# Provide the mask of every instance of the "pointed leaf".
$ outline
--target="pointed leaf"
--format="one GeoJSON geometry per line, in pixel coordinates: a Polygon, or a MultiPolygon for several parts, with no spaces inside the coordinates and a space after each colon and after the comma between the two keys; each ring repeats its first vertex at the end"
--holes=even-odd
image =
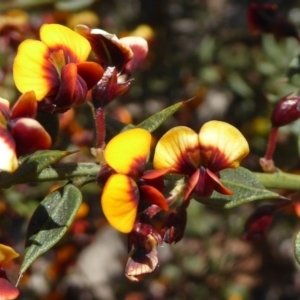
{"type": "Polygon", "coordinates": [[[171,116],[180,108],[184,106],[190,100],[186,100],[175,104],[166,108],[159,112],[151,116],[142,122],[138,125],[136,127],[145,129],[150,132],[154,131],[159,127],[171,116]]]}
{"type": "Polygon", "coordinates": [[[296,235],[294,242],[294,254],[297,261],[300,266],[300,231],[298,231],[298,233],[296,235]]]}
{"type": "Polygon", "coordinates": [[[249,202],[261,200],[280,199],[285,198],[276,193],[265,189],[256,176],[251,172],[244,168],[240,167],[236,169],[227,169],[220,172],[221,178],[221,182],[228,188],[233,191],[233,195],[223,195],[217,192],[213,192],[212,196],[206,199],[200,198],[194,199],[197,201],[202,203],[213,207],[220,208],[229,209],[249,202]]]}
{"type": "Polygon", "coordinates": [[[20,165],[14,173],[10,174],[6,172],[0,172],[0,184],[3,188],[19,182],[24,182],[24,180],[29,179],[37,174],[47,167],[72,153],[71,152],[54,150],[45,150],[43,151],[37,151],[32,154],[19,158],[20,165]]]}
{"type": "Polygon", "coordinates": [[[37,258],[48,250],[60,240],[67,230],[72,222],[78,210],[82,200],[82,196],[80,190],[76,187],[70,184],[68,184],[63,187],[58,189],[47,196],[40,204],[35,211],[29,223],[27,233],[25,254],[23,262],[21,266],[20,273],[24,273],[36,258],[37,258]]]}

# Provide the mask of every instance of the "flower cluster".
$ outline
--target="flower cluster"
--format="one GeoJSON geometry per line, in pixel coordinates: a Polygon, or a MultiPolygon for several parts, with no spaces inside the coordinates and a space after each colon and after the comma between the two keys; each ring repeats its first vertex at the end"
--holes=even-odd
{"type": "Polygon", "coordinates": [[[192,198],[208,199],[214,191],[227,195],[234,193],[221,182],[220,171],[229,168],[237,168],[249,151],[248,143],[240,132],[232,125],[219,121],[211,121],[204,124],[198,133],[188,127],[180,126],[171,129],[159,140],[154,151],[153,168],[149,167],[148,160],[150,156],[152,141],[151,133],[144,128],[137,127],[123,131],[115,136],[106,144],[105,117],[103,110],[114,98],[128,90],[131,83],[132,72],[142,63],[148,52],[147,42],[143,38],[133,37],[119,38],[100,29],[91,29],[83,25],[76,26],[75,31],[57,24],[45,24],[40,29],[40,41],[26,40],[20,44],[13,68],[16,86],[23,94],[10,113],[6,100],[0,102],[2,145],[12,150],[6,151],[10,165],[1,168],[12,172],[17,166],[17,157],[39,149],[48,149],[51,144],[51,138],[38,122],[33,119],[37,110],[49,113],[62,113],[89,100],[94,111],[96,132],[96,148],[94,152],[101,166],[96,182],[102,187],[100,201],[103,212],[110,224],[119,231],[128,234],[130,256],[126,268],[126,276],[132,280],[138,280],[139,276],[153,271],[158,264],[157,246],[163,242],[171,243],[180,241],[183,237],[187,220],[187,209],[192,198]],[[166,174],[179,174],[183,180],[177,182],[169,193],[165,186],[165,178],[166,174]],[[163,220],[160,226],[153,222],[153,217],[161,211],[163,220]],[[174,206],[176,199],[180,201],[178,207],[174,206]]]}

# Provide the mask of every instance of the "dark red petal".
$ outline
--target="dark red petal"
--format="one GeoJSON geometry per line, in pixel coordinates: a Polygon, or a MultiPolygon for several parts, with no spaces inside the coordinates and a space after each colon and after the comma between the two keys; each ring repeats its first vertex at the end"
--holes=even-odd
{"type": "Polygon", "coordinates": [[[187,200],[191,194],[198,183],[199,181],[200,173],[200,169],[196,169],[196,170],[189,178],[186,189],[184,196],[184,200],[187,200]]]}
{"type": "Polygon", "coordinates": [[[88,90],[85,82],[82,77],[78,75],[77,70],[77,64],[71,63],[63,67],[61,73],[61,82],[59,90],[52,104],[54,104],[59,108],[68,108],[79,105],[85,102],[86,96],[88,90]]]}
{"type": "Polygon", "coordinates": [[[123,69],[124,66],[127,62],[132,57],[132,53],[130,49],[126,46],[122,46],[122,44],[113,40],[112,35],[107,33],[106,37],[103,35],[102,30],[92,29],[82,25],[77,25],[75,30],[86,38],[90,43],[93,51],[96,55],[99,62],[105,70],[109,66],[116,67],[119,72],[123,69]]]}
{"type": "Polygon", "coordinates": [[[10,124],[11,128],[10,130],[13,137],[16,143],[16,151],[18,156],[21,156],[37,150],[45,150],[50,148],[51,144],[51,138],[44,128],[39,124],[36,120],[28,118],[21,118],[10,124]]]}
{"type": "Polygon", "coordinates": [[[207,179],[205,180],[212,182],[213,188],[213,189],[222,194],[227,195],[232,195],[233,193],[232,191],[222,184],[218,176],[212,172],[208,169],[206,169],[206,173],[207,179]]]}
{"type": "Polygon", "coordinates": [[[35,118],[37,109],[37,102],[36,97],[34,91],[30,91],[21,95],[20,97],[12,108],[10,120],[11,120],[23,117],[31,118],[35,118]]]}
{"type": "Polygon", "coordinates": [[[149,203],[154,204],[158,206],[163,209],[163,210],[168,211],[169,208],[166,200],[163,194],[160,192],[155,188],[149,185],[143,185],[139,187],[141,195],[140,199],[149,203]]]}
{"type": "Polygon", "coordinates": [[[83,62],[78,64],[77,65],[78,73],[83,79],[86,82],[88,90],[95,86],[96,84],[101,78],[104,72],[103,68],[98,63],[92,62],[83,62]]]}
{"type": "Polygon", "coordinates": [[[19,296],[19,292],[18,288],[13,285],[9,280],[6,275],[6,272],[2,269],[0,269],[0,299],[7,300],[11,300],[15,299],[19,296]]]}
{"type": "Polygon", "coordinates": [[[114,67],[107,67],[101,79],[93,90],[92,97],[94,106],[97,108],[99,107],[103,107],[112,101],[113,99],[127,91],[131,83],[131,81],[127,81],[120,83],[118,83],[118,78],[117,69],[114,67]]]}

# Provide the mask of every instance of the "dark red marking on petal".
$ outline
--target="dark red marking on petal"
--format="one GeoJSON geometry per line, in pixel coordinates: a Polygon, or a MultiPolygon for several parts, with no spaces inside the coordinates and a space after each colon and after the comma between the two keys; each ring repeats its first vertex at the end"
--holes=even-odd
{"type": "Polygon", "coordinates": [[[215,173],[220,171],[228,167],[228,163],[227,158],[224,153],[217,148],[218,147],[210,146],[201,146],[200,150],[203,166],[207,168],[211,171],[215,173]]]}
{"type": "Polygon", "coordinates": [[[43,77],[47,82],[48,88],[49,86],[49,91],[47,95],[46,96],[50,96],[56,95],[60,85],[59,75],[54,65],[52,64],[50,56],[51,56],[51,52],[49,50],[48,53],[45,54],[44,59],[44,64],[42,65],[43,71],[43,77]]]}
{"type": "Polygon", "coordinates": [[[74,51],[67,46],[66,45],[58,44],[53,47],[48,47],[50,52],[50,53],[57,52],[62,50],[64,55],[64,57],[66,64],[73,63],[78,64],[76,63],[80,63],[80,60],[74,51]]]}
{"type": "Polygon", "coordinates": [[[178,158],[178,160],[175,164],[172,169],[176,168],[176,173],[184,174],[187,175],[191,176],[196,170],[199,166],[201,162],[194,158],[194,156],[198,156],[199,150],[199,145],[194,145],[196,146],[190,146],[186,148],[185,149],[178,158]]]}
{"type": "Polygon", "coordinates": [[[168,211],[169,209],[167,202],[163,194],[155,188],[149,185],[141,185],[143,186],[139,186],[140,194],[141,192],[140,200],[146,201],[146,202],[157,205],[158,206],[163,209],[163,210],[168,211]]]}
{"type": "Polygon", "coordinates": [[[10,119],[12,120],[18,118],[24,117],[31,118],[35,118],[37,109],[37,102],[34,91],[30,91],[23,94],[22,94],[13,107],[11,111],[11,115],[10,119]]]}

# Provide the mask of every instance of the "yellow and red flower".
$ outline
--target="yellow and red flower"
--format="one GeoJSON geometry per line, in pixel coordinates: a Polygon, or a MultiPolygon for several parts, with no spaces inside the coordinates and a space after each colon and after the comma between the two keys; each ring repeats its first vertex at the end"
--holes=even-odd
{"type": "Polygon", "coordinates": [[[112,34],[100,29],[91,29],[84,25],[77,25],[74,30],[79,33],[86,38],[90,42],[92,49],[96,56],[98,61],[103,67],[105,70],[108,67],[116,67],[119,74],[125,74],[129,77],[135,69],[143,62],[147,55],[148,51],[148,43],[144,38],[135,36],[131,36],[125,37],[118,39],[116,35],[112,34]]]}
{"type": "Polygon", "coordinates": [[[116,35],[112,34],[100,29],[91,29],[84,25],[77,25],[74,30],[79,33],[87,39],[90,43],[97,60],[105,70],[103,76],[93,91],[93,103],[95,107],[103,107],[106,105],[116,97],[127,91],[131,83],[129,79],[132,73],[144,60],[148,52],[148,45],[146,40],[140,37],[131,36],[118,39],[116,35]]]}
{"type": "Polygon", "coordinates": [[[168,206],[165,198],[162,193],[163,185],[162,175],[168,170],[153,170],[145,171],[145,165],[150,151],[151,135],[148,131],[138,128],[134,128],[119,134],[112,139],[107,145],[104,152],[104,158],[109,167],[116,172],[110,176],[104,186],[101,199],[102,208],[105,215],[111,225],[118,230],[124,233],[129,233],[133,228],[137,215],[139,202],[143,201],[157,205],[164,210],[168,210],[168,206]]]}
{"type": "Polygon", "coordinates": [[[81,35],[64,26],[56,24],[44,24],[40,29],[40,35],[41,41],[28,39],[21,43],[14,61],[13,70],[14,80],[17,87],[22,93],[32,90],[34,90],[38,101],[42,101],[40,104],[41,109],[51,112],[63,112],[74,106],[80,105],[85,101],[87,92],[98,82],[103,73],[102,67],[96,63],[86,61],[91,51],[91,47],[88,41],[81,35]]]}
{"type": "Polygon", "coordinates": [[[15,299],[19,296],[19,292],[18,288],[13,285],[7,277],[4,268],[3,268],[5,264],[6,264],[13,259],[19,256],[20,255],[16,252],[10,247],[3,244],[0,244],[0,299],[4,299],[11,300],[15,299]]]}
{"type": "Polygon", "coordinates": [[[12,172],[18,167],[17,157],[24,155],[37,150],[45,150],[50,148],[52,141],[50,136],[44,128],[34,119],[36,114],[37,104],[35,95],[33,91],[24,94],[20,97],[11,110],[9,108],[9,103],[7,100],[0,98],[0,148],[1,154],[0,165],[0,169],[5,171],[12,172]]]}
{"type": "Polygon", "coordinates": [[[180,126],[174,128],[170,130],[159,140],[155,150],[154,161],[154,168],[159,170],[169,168],[171,173],[183,174],[188,176],[188,182],[184,196],[184,200],[188,199],[192,193],[201,197],[209,197],[215,189],[219,193],[231,195],[232,191],[225,187],[221,182],[219,178],[219,171],[228,168],[234,168],[238,167],[241,161],[249,153],[249,147],[247,142],[239,130],[227,123],[219,121],[209,121],[202,126],[198,134],[188,127],[180,126]]]}

